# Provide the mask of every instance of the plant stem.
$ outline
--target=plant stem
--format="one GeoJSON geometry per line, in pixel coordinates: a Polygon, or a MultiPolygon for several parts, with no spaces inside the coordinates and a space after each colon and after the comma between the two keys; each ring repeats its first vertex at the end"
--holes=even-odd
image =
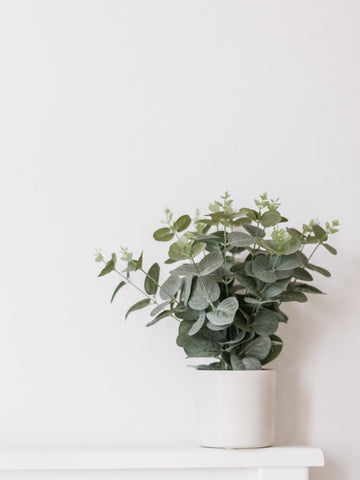
{"type": "Polygon", "coordinates": [[[157,305],[158,305],[158,302],[154,298],[149,295],[143,290],[134,283],[128,278],[116,269],[114,267],[114,271],[129,284],[131,285],[150,300],[153,303],[157,305]]]}
{"type": "MultiPolygon", "coordinates": [[[[146,275],[144,276],[146,276],[157,285],[158,288],[161,288],[160,284],[145,271],[142,268],[138,269],[146,275]]],[[[177,297],[172,296],[171,299],[179,305],[180,302],[175,298],[177,297]]]]}
{"type": "MultiPolygon", "coordinates": [[[[156,299],[150,296],[143,290],[134,283],[128,278],[116,269],[114,268],[113,272],[114,271],[124,280],[129,284],[131,285],[141,293],[150,300],[150,302],[156,305],[159,305],[156,299]]],[[[169,316],[179,322],[181,321],[173,315],[169,315],[169,316]]],[[[103,263],[105,263],[106,264],[105,260],[103,263]]]]}
{"type": "Polygon", "coordinates": [[[319,242],[314,249],[308,258],[308,260],[309,262],[311,258],[321,244],[322,243],[320,240],[319,242]]]}

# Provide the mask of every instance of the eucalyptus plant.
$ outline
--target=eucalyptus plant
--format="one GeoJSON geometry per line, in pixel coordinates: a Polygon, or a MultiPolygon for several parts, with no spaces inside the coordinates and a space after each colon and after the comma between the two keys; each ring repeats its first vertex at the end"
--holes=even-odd
{"type": "Polygon", "coordinates": [[[177,345],[183,348],[188,357],[208,357],[214,360],[210,363],[196,367],[200,369],[229,370],[258,370],[278,356],[283,346],[283,341],[276,333],[279,323],[288,321],[288,316],[279,308],[286,302],[307,302],[307,294],[322,294],[320,290],[311,284],[314,272],[330,278],[330,271],[312,263],[312,257],[319,247],[325,248],[332,254],[337,254],[336,249],[327,242],[330,235],[338,231],[339,221],[328,222],[323,226],[315,219],[303,225],[301,230],[282,226],[289,221],[279,213],[279,199],[273,200],[265,193],[255,200],[254,208],[235,208],[227,191],[219,201],[209,204],[209,213],[201,217],[198,210],[193,218],[186,214],[174,220],[172,212],[166,208],[165,225],[154,232],[153,237],[158,242],[171,242],[165,264],[170,265],[170,276],[160,283],[160,266],[155,262],[148,270],[143,267],[143,253],[137,258],[126,248],[121,248],[120,259],[124,264],[119,268],[115,252],[107,262],[99,251],[96,255],[96,261],[106,263],[98,277],[114,272],[122,278],[112,294],[111,303],[124,285],[130,285],[140,291],[144,298],[128,309],[125,318],[131,313],[152,305],[148,327],[167,317],[175,319],[178,323],[177,345]],[[135,283],[134,272],[143,272],[144,284],[135,283]]]}

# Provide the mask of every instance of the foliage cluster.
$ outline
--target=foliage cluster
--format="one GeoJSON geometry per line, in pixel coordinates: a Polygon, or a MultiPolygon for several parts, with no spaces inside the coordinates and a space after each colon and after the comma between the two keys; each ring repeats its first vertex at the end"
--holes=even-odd
{"type": "Polygon", "coordinates": [[[255,200],[255,208],[234,208],[233,201],[227,192],[219,200],[209,205],[209,214],[200,217],[199,210],[192,219],[189,215],[182,215],[174,221],[173,215],[169,209],[165,210],[166,215],[165,226],[156,230],[152,237],[159,242],[171,242],[165,264],[178,264],[164,282],[160,283],[160,266],[156,262],[146,271],[143,266],[143,253],[137,259],[125,248],[121,248],[120,258],[126,265],[120,271],[117,267],[117,256],[114,252],[109,260],[105,261],[101,252],[97,252],[95,261],[106,263],[99,276],[115,272],[122,278],[112,294],[111,302],[123,286],[130,284],[145,296],[127,311],[126,316],[135,311],[152,305],[150,326],[167,317],[173,318],[179,322],[177,345],[183,348],[188,357],[208,357],[214,359],[209,365],[199,365],[199,369],[242,370],[260,369],[279,355],[283,346],[282,340],[276,333],[280,322],[287,322],[288,318],[279,306],[286,302],[307,302],[307,294],[322,294],[320,290],[312,285],[313,271],[330,278],[329,271],[312,263],[313,254],[321,245],[332,254],[338,253],[328,242],[328,236],[338,231],[339,221],[328,222],[322,227],[316,219],[303,225],[301,230],[281,226],[288,221],[279,211],[279,199],[273,200],[265,193],[255,200]],[[140,270],[145,276],[143,285],[136,284],[131,274],[140,270]]]}

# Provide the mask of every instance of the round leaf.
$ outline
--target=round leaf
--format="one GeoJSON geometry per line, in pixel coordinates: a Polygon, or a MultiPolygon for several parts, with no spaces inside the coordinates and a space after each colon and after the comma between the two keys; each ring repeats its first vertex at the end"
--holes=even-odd
{"type": "Polygon", "coordinates": [[[254,242],[254,238],[248,234],[247,234],[243,232],[232,232],[228,234],[228,241],[231,247],[246,247],[251,246],[254,242]]]}
{"type": "Polygon", "coordinates": [[[250,356],[255,357],[260,360],[265,359],[269,353],[271,348],[272,342],[269,336],[260,336],[254,340],[245,348],[244,353],[250,356]]]}
{"type": "Polygon", "coordinates": [[[179,217],[174,224],[174,227],[177,232],[180,232],[184,230],[189,226],[191,222],[191,217],[190,219],[189,215],[184,215],[180,217],[179,217]]]}
{"type": "Polygon", "coordinates": [[[174,236],[174,235],[169,228],[165,227],[163,228],[161,228],[154,232],[153,237],[155,240],[160,241],[167,241],[171,240],[174,236]]]}
{"type": "Polygon", "coordinates": [[[206,243],[203,242],[193,243],[191,250],[191,254],[193,258],[194,258],[204,251],[206,247],[206,243]]]}
{"type": "Polygon", "coordinates": [[[270,209],[269,211],[265,212],[262,216],[260,220],[260,223],[265,227],[269,227],[274,226],[281,222],[282,218],[279,212],[275,209],[270,209]]]}
{"type": "Polygon", "coordinates": [[[160,289],[160,297],[164,300],[168,300],[173,298],[180,288],[182,283],[182,280],[178,277],[174,276],[170,276],[163,284],[160,289]]]}
{"type": "Polygon", "coordinates": [[[217,305],[216,309],[212,311],[207,313],[207,318],[213,325],[220,326],[230,325],[233,322],[235,314],[239,306],[238,301],[235,297],[228,297],[217,305]]]}
{"type": "Polygon", "coordinates": [[[260,370],[262,369],[262,365],[260,361],[257,358],[249,356],[248,357],[244,357],[242,360],[243,364],[244,365],[246,370],[260,370]]]}
{"type": "Polygon", "coordinates": [[[259,335],[263,336],[267,336],[273,334],[277,330],[278,326],[279,318],[279,314],[271,310],[263,309],[257,313],[252,324],[251,325],[254,331],[259,335]]]}
{"type": "Polygon", "coordinates": [[[234,352],[232,352],[230,356],[230,360],[231,366],[233,370],[245,370],[245,367],[240,357],[234,352]]]}
{"type": "Polygon", "coordinates": [[[171,260],[178,261],[188,259],[189,257],[185,250],[185,246],[180,244],[176,242],[170,245],[168,253],[169,256],[171,260]]]}
{"type": "Polygon", "coordinates": [[[221,266],[223,265],[224,260],[222,255],[218,252],[215,251],[208,254],[199,262],[198,266],[201,277],[202,276],[208,275],[216,270],[221,266]]]}
{"type": "Polygon", "coordinates": [[[272,267],[267,258],[266,255],[257,255],[252,263],[252,271],[254,276],[258,279],[264,282],[268,283],[272,283],[276,281],[277,277],[274,271],[272,271],[272,267]]]}

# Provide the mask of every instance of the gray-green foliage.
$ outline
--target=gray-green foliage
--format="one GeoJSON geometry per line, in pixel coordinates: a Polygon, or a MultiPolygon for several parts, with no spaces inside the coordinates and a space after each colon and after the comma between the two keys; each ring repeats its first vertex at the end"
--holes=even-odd
{"type": "Polygon", "coordinates": [[[117,256],[114,252],[109,260],[105,261],[101,253],[97,252],[95,261],[105,263],[99,277],[115,272],[120,275],[121,280],[114,290],[111,301],[125,285],[129,284],[141,292],[144,298],[128,309],[126,315],[151,305],[151,319],[146,326],[152,325],[165,318],[173,318],[179,322],[179,331],[176,343],[183,348],[188,357],[208,357],[217,360],[205,365],[200,365],[200,369],[226,369],[247,370],[260,369],[279,355],[284,342],[275,334],[280,322],[287,322],[287,316],[279,309],[282,303],[293,301],[306,303],[308,294],[322,294],[319,289],[308,283],[313,281],[313,271],[329,278],[330,274],[326,269],[309,262],[319,246],[336,255],[336,249],[327,243],[330,235],[338,231],[339,221],[326,222],[324,228],[314,219],[300,229],[282,227],[288,220],[280,214],[278,200],[269,199],[266,193],[255,200],[255,208],[245,208],[235,209],[230,194],[226,193],[218,200],[209,205],[209,213],[201,217],[198,211],[192,220],[189,215],[182,215],[174,221],[170,210],[166,210],[166,226],[159,228],[153,235],[154,239],[161,242],[170,242],[166,264],[178,263],[165,280],[160,283],[160,266],[156,262],[146,271],[143,267],[143,253],[136,260],[126,248],[121,248],[120,258],[125,264],[125,268],[117,270],[117,256]],[[142,287],[133,280],[133,274],[139,271],[145,276],[142,287]]]}

